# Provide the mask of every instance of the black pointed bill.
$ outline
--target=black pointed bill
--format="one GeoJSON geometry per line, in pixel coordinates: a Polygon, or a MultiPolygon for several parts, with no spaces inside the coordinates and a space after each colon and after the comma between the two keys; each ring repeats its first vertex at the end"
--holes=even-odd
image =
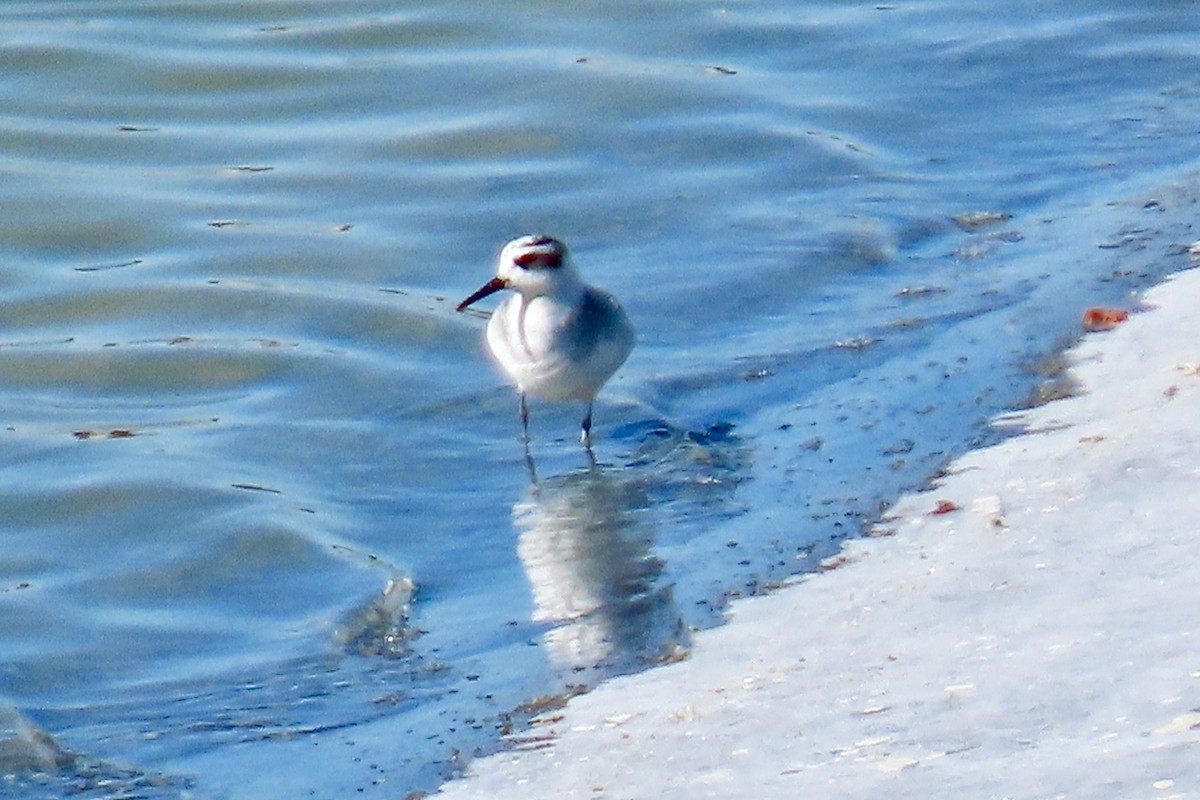
{"type": "Polygon", "coordinates": [[[461,302],[456,306],[456,311],[461,312],[474,303],[490,295],[507,288],[507,283],[499,277],[494,277],[461,302]]]}

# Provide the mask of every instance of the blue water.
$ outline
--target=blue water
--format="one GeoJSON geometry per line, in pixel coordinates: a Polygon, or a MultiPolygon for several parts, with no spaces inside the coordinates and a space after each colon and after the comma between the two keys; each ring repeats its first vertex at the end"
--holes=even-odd
{"type": "Polygon", "coordinates": [[[1200,164],[1200,17],[1191,3],[1070,1],[981,5],[965,2],[442,4],[92,0],[6,3],[0,10],[0,770],[7,796],[35,797],[395,797],[427,789],[521,731],[527,717],[613,674],[684,656],[692,628],[717,624],[726,603],[806,569],[875,520],[891,498],[930,479],[952,455],[994,437],[985,420],[1035,395],[1039,360],[1076,333],[1084,306],[1130,302],[1130,293],[1189,262],[1200,164]],[[597,470],[590,470],[576,439],[581,408],[533,405],[535,484],[525,471],[514,397],[482,350],[482,320],[452,307],[488,277],[500,245],[521,232],[548,232],[568,241],[584,274],[620,297],[640,333],[636,352],[596,403],[597,470]]]}

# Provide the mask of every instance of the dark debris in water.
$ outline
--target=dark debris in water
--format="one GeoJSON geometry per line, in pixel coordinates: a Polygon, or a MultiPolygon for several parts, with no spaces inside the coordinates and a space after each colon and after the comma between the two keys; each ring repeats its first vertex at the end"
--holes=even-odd
{"type": "Polygon", "coordinates": [[[55,771],[5,775],[5,786],[18,797],[75,798],[82,800],[177,800],[193,796],[194,788],[192,779],[143,772],[100,762],[75,764],[71,769],[55,771]]]}
{"type": "Polygon", "coordinates": [[[563,708],[573,698],[590,690],[586,684],[569,684],[562,692],[538,696],[520,704],[513,709],[514,713],[522,715],[535,715],[563,708]]]}
{"type": "Polygon", "coordinates": [[[834,343],[834,348],[838,350],[850,350],[848,351],[862,350],[872,346],[881,340],[877,337],[864,334],[837,340],[834,343]]]}
{"type": "Polygon", "coordinates": [[[128,261],[76,267],[75,266],[74,271],[84,273],[99,272],[125,268],[141,265],[144,261],[140,258],[136,258],[128,261]]]}
{"type": "Polygon", "coordinates": [[[1192,263],[1200,262],[1200,240],[1187,243],[1176,243],[1171,245],[1167,251],[1167,255],[1174,256],[1187,255],[1192,263]]]}
{"type": "Polygon", "coordinates": [[[281,490],[256,484],[240,483],[233,483],[230,487],[241,490],[269,493],[278,495],[283,493],[281,490]]]}
{"type": "Polygon", "coordinates": [[[97,431],[86,429],[79,429],[72,432],[73,437],[78,440],[107,439],[119,439],[130,438],[139,435],[132,430],[125,428],[117,428],[106,431],[97,431]]]}
{"type": "Polygon", "coordinates": [[[764,368],[757,368],[746,371],[741,375],[742,379],[747,382],[767,379],[773,375],[771,370],[764,368]]]}
{"type": "Polygon", "coordinates": [[[1130,225],[1122,228],[1112,237],[1098,244],[1098,248],[1107,250],[1124,249],[1144,250],[1155,237],[1158,231],[1144,226],[1130,225]]]}
{"type": "Polygon", "coordinates": [[[910,299],[915,298],[923,298],[946,293],[950,290],[943,286],[919,284],[904,287],[897,291],[896,296],[902,298],[910,299]]]}
{"type": "Polygon", "coordinates": [[[954,250],[954,255],[958,258],[970,261],[979,260],[993,255],[1002,245],[1019,243],[1024,240],[1024,235],[1017,231],[1008,230],[989,233],[972,237],[967,241],[954,250]]]}
{"type": "Polygon", "coordinates": [[[1003,224],[1012,219],[1012,213],[991,211],[976,211],[957,214],[951,217],[952,222],[961,230],[971,233],[1003,224]]]}

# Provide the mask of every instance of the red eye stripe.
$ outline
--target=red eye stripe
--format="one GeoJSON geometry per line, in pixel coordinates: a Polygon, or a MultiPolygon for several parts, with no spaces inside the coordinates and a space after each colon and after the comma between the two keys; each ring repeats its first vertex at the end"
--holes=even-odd
{"type": "Polygon", "coordinates": [[[561,254],[530,251],[522,253],[514,258],[513,261],[517,266],[524,268],[556,268],[561,266],[562,259],[561,254]]]}

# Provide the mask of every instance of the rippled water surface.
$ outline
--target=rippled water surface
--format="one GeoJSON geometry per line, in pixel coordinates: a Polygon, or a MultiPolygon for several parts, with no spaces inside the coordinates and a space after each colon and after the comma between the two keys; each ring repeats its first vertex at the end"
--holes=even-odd
{"type": "Polygon", "coordinates": [[[813,566],[841,537],[858,534],[898,492],[925,482],[952,454],[987,437],[986,418],[1029,397],[1043,376],[1030,366],[1075,332],[1082,307],[1120,301],[1161,273],[1190,266],[1200,128],[1200,18],[1191,2],[771,2],[469,3],[26,1],[0,7],[0,775],[12,797],[397,797],[434,787],[476,753],[526,735],[525,720],[611,674],[682,656],[692,628],[716,623],[727,600],[813,566]],[[576,439],[580,408],[533,405],[534,484],[524,465],[513,393],[485,358],[480,315],[455,314],[452,306],[489,276],[500,245],[524,232],[551,232],[569,242],[585,275],[618,294],[639,330],[638,349],[596,404],[598,469],[590,469],[576,439]]]}

